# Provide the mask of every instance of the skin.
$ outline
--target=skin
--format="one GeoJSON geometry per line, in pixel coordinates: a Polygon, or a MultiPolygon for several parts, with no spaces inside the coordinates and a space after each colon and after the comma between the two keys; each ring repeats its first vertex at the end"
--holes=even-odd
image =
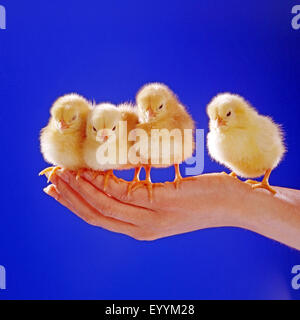
{"type": "Polygon", "coordinates": [[[205,174],[182,182],[178,190],[176,190],[173,183],[160,184],[154,187],[153,194],[153,201],[149,202],[147,188],[140,188],[127,197],[128,182],[121,180],[118,184],[111,179],[105,192],[103,190],[103,175],[98,175],[96,179],[92,171],[85,171],[77,181],[76,174],[70,171],[59,171],[51,179],[52,185],[48,186],[44,191],[89,224],[107,229],[114,232],[125,234],[139,240],[153,240],[173,235],[207,228],[232,226],[250,230],[300,250],[300,191],[286,188],[274,187],[278,194],[274,196],[264,189],[254,190],[247,184],[233,177],[223,174],[205,174]]]}

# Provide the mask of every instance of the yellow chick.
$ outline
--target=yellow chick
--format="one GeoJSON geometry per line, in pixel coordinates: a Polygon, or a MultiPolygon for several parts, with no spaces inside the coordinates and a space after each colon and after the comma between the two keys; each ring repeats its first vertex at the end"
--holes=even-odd
{"type": "Polygon", "coordinates": [[[87,120],[86,137],[84,144],[84,158],[87,165],[89,167],[96,171],[105,171],[104,190],[106,189],[109,177],[111,177],[117,182],[119,182],[113,173],[114,169],[118,170],[127,169],[132,167],[128,160],[128,151],[133,142],[128,142],[128,133],[135,128],[139,121],[137,111],[134,107],[128,104],[122,104],[117,107],[110,103],[102,103],[95,107],[91,112],[87,120]]]}
{"type": "Polygon", "coordinates": [[[207,137],[208,150],[212,158],[229,168],[232,172],[232,175],[238,175],[245,178],[255,178],[264,175],[262,182],[250,180],[246,181],[251,184],[254,189],[259,188],[265,188],[274,194],[277,192],[269,186],[269,177],[271,172],[280,162],[285,152],[285,147],[283,141],[283,135],[279,125],[275,124],[271,118],[261,115],[246,101],[240,96],[228,93],[224,93],[217,96],[210,102],[207,108],[207,112],[210,120],[209,125],[210,131],[207,137]]]}
{"type": "MultiPolygon", "coordinates": [[[[194,150],[194,141],[193,134],[195,125],[193,120],[183,105],[178,100],[176,96],[166,85],[159,83],[150,83],[141,88],[136,97],[136,100],[139,112],[141,122],[136,128],[146,130],[149,138],[149,150],[145,156],[148,161],[148,165],[145,166],[146,174],[146,179],[137,183],[136,188],[142,184],[147,186],[151,197],[152,195],[152,184],[150,175],[151,165],[155,167],[167,167],[174,164],[175,170],[175,177],[174,182],[177,188],[182,178],[180,173],[179,164],[191,156],[194,150]],[[153,129],[166,129],[170,132],[175,129],[177,129],[181,135],[182,139],[172,139],[170,151],[170,164],[162,164],[162,152],[159,140],[156,146],[152,144],[152,150],[158,149],[159,159],[155,159],[151,157],[150,142],[151,133],[153,129]],[[184,129],[190,129],[191,133],[191,139],[184,139],[184,129]],[[184,149],[189,150],[189,152],[184,153],[184,149]]],[[[142,158],[145,155],[141,154],[142,158]]]]}
{"type": "Polygon", "coordinates": [[[39,174],[41,175],[49,171],[51,171],[49,178],[59,169],[62,167],[72,170],[79,170],[85,167],[82,150],[83,142],[85,138],[86,124],[86,119],[91,107],[88,101],[80,95],[73,93],[59,98],[53,105],[50,111],[51,116],[48,124],[41,132],[40,141],[41,151],[46,161],[56,166],[45,169],[39,174]]]}

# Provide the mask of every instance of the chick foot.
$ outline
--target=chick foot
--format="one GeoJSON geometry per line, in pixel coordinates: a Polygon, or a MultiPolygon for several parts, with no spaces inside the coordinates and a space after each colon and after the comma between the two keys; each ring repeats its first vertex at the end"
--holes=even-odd
{"type": "Polygon", "coordinates": [[[150,181],[144,180],[142,181],[136,182],[134,186],[131,189],[131,191],[134,191],[141,187],[146,186],[148,190],[148,193],[150,202],[154,201],[153,200],[153,183],[150,181]]]}
{"type": "Polygon", "coordinates": [[[39,173],[39,176],[41,176],[49,172],[51,172],[48,178],[47,182],[49,183],[51,179],[55,174],[57,171],[61,169],[61,167],[57,166],[53,167],[49,167],[43,170],[39,173]]]}
{"type": "Polygon", "coordinates": [[[148,193],[150,202],[152,202],[153,198],[153,184],[151,180],[151,176],[150,174],[151,170],[151,166],[150,165],[146,165],[148,166],[145,166],[146,176],[145,180],[141,181],[140,180],[135,182],[133,186],[131,187],[130,191],[132,191],[132,192],[141,187],[146,186],[148,190],[148,193]]]}
{"type": "Polygon", "coordinates": [[[262,181],[260,182],[253,180],[247,180],[246,183],[251,184],[252,188],[255,189],[261,188],[265,189],[269,191],[274,195],[277,193],[276,190],[275,190],[271,187],[269,183],[269,179],[271,172],[271,171],[269,168],[266,172],[264,177],[262,181]]]}
{"type": "Polygon", "coordinates": [[[175,172],[175,178],[173,182],[175,186],[176,189],[180,188],[179,187],[180,182],[181,184],[182,178],[180,171],[179,164],[174,164],[175,172]]]}
{"type": "Polygon", "coordinates": [[[136,184],[140,182],[139,175],[140,175],[141,167],[137,167],[139,168],[135,168],[135,172],[133,180],[129,183],[128,189],[127,191],[127,195],[131,195],[130,194],[133,188],[136,184]]]}
{"type": "Polygon", "coordinates": [[[224,171],[221,173],[228,175],[237,179],[238,179],[238,177],[236,173],[234,172],[230,172],[232,173],[228,174],[224,171]]]}
{"type": "Polygon", "coordinates": [[[263,188],[269,191],[274,195],[277,193],[275,189],[274,189],[268,184],[261,182],[262,183],[254,184],[253,183],[252,188],[255,189],[259,188],[263,188]]]}
{"type": "Polygon", "coordinates": [[[181,176],[179,164],[174,164],[175,172],[175,178],[173,182],[172,182],[175,186],[176,189],[178,189],[181,182],[184,181],[189,180],[193,180],[196,178],[192,177],[186,177],[184,178],[181,176]]]}
{"type": "Polygon", "coordinates": [[[255,180],[246,180],[245,182],[249,184],[254,185],[258,184],[259,182],[255,180]]]}
{"type": "Polygon", "coordinates": [[[106,191],[109,179],[110,178],[111,178],[117,183],[119,183],[119,179],[114,175],[113,170],[109,170],[104,173],[105,176],[104,181],[104,185],[103,190],[106,191]]]}

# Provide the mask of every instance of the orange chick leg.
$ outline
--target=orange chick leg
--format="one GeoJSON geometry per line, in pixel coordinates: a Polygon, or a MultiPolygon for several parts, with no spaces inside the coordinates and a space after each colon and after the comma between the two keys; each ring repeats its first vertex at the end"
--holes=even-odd
{"type": "Polygon", "coordinates": [[[128,187],[127,194],[128,196],[131,193],[132,189],[134,186],[136,184],[141,181],[140,180],[139,178],[140,172],[142,167],[137,167],[139,168],[135,168],[134,178],[133,179],[130,183],[128,187]]]}
{"type": "Polygon", "coordinates": [[[262,188],[263,188],[269,191],[273,194],[274,194],[275,196],[276,192],[269,184],[269,178],[271,173],[271,169],[268,169],[265,174],[263,180],[260,182],[253,180],[248,180],[245,182],[251,184],[253,189],[262,188]]]}
{"type": "Polygon", "coordinates": [[[133,191],[139,188],[140,187],[145,186],[147,187],[150,201],[152,202],[153,196],[153,185],[151,179],[151,174],[150,176],[151,170],[151,166],[149,165],[147,165],[143,168],[145,168],[146,176],[145,180],[136,182],[135,183],[133,187],[130,189],[133,191]]]}
{"type": "Polygon", "coordinates": [[[180,183],[183,179],[180,172],[180,168],[179,164],[174,164],[175,172],[175,178],[173,182],[175,185],[176,189],[178,189],[180,183]]]}
{"type": "Polygon", "coordinates": [[[43,170],[39,173],[39,176],[41,176],[47,173],[47,172],[51,172],[48,178],[47,182],[49,183],[52,177],[55,175],[56,171],[60,170],[62,168],[58,166],[54,166],[56,167],[49,167],[43,170]]]}
{"type": "Polygon", "coordinates": [[[113,170],[107,170],[105,173],[104,183],[104,187],[103,190],[105,191],[107,188],[108,183],[109,179],[110,178],[111,178],[117,183],[119,183],[119,179],[114,175],[113,170]]]}
{"type": "Polygon", "coordinates": [[[173,182],[175,186],[176,190],[177,189],[179,188],[179,184],[183,181],[188,180],[193,180],[196,178],[194,177],[187,177],[183,178],[181,175],[180,170],[180,165],[178,164],[174,164],[175,172],[175,178],[173,182]]]}

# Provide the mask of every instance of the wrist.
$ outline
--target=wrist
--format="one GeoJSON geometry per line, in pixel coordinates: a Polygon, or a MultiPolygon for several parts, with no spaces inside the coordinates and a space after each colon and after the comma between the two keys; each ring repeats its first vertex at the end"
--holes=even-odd
{"type": "Polygon", "coordinates": [[[300,206],[299,199],[300,193],[296,190],[290,190],[297,193],[298,201],[295,202],[288,189],[281,188],[277,188],[278,192],[275,196],[263,191],[250,192],[244,204],[244,208],[237,214],[235,222],[236,226],[242,228],[252,231],[295,248],[300,249],[300,206]]]}

